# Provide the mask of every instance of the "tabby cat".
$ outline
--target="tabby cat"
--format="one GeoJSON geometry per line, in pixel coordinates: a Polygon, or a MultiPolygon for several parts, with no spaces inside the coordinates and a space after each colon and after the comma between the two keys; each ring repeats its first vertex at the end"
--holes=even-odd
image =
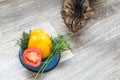
{"type": "Polygon", "coordinates": [[[91,9],[90,4],[91,0],[64,0],[64,3],[62,7],[61,14],[64,22],[68,28],[70,32],[76,33],[77,32],[84,26],[85,26],[88,20],[93,13],[94,12],[92,8],[91,9]]]}

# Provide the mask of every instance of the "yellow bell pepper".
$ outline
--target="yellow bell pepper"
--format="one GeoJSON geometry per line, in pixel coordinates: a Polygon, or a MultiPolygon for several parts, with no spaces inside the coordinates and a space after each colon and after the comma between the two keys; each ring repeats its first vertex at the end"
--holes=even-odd
{"type": "Polygon", "coordinates": [[[52,46],[52,42],[48,34],[43,32],[42,30],[33,30],[35,31],[31,32],[30,38],[28,44],[28,48],[37,48],[41,50],[42,52],[42,59],[43,59],[47,58],[50,54],[50,50],[52,46]]]}

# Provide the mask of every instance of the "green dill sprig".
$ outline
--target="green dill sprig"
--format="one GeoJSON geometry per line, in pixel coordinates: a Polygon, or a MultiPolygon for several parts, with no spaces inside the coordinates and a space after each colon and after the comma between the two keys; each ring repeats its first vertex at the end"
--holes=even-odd
{"type": "Polygon", "coordinates": [[[25,32],[22,33],[22,37],[18,40],[17,39],[17,43],[20,47],[21,48],[24,50],[27,48],[28,48],[28,44],[30,35],[31,34],[31,30],[30,29],[29,33],[25,32]]]}
{"type": "Polygon", "coordinates": [[[55,56],[60,52],[65,51],[69,49],[70,49],[70,47],[68,43],[67,43],[73,36],[73,34],[71,34],[68,36],[58,35],[57,37],[51,38],[52,42],[51,55],[45,60],[45,64],[42,65],[42,66],[34,78],[34,80],[36,80],[38,76],[42,76],[44,71],[49,64],[53,57],[55,56]]]}

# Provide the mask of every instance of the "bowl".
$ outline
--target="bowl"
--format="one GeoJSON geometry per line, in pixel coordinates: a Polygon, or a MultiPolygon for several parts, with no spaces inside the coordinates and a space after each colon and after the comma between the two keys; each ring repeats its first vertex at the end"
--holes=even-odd
{"type": "MultiPolygon", "coordinates": [[[[23,51],[20,47],[19,52],[19,57],[20,61],[24,67],[31,71],[36,72],[38,72],[42,66],[43,65],[45,64],[45,60],[43,60],[40,66],[36,67],[32,67],[24,63],[22,56],[23,52],[23,51]]],[[[60,58],[60,53],[57,54],[57,55],[53,57],[48,65],[44,71],[45,72],[49,71],[56,67],[59,62],[60,58]]]]}

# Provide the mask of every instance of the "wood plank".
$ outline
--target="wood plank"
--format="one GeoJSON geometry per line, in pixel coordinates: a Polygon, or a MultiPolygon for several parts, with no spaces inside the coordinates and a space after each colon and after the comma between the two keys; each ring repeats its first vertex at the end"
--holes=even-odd
{"type": "MultiPolygon", "coordinates": [[[[39,80],[53,80],[51,79],[58,80],[120,80],[120,27],[120,0],[96,0],[91,4],[94,9],[95,9],[95,13],[91,18],[86,26],[80,30],[80,35],[73,38],[70,43],[72,46],[72,50],[75,55],[74,57],[64,62],[59,64],[55,69],[51,71],[46,73],[41,77],[39,77],[39,80]]],[[[48,22],[54,27],[59,34],[67,34],[68,32],[67,28],[63,22],[61,18],[60,12],[62,5],[62,0],[10,0],[0,0],[0,73],[0,80],[33,80],[35,73],[29,71],[23,67],[20,63],[18,56],[19,46],[15,46],[16,42],[16,41],[20,36],[23,31],[28,31],[29,29],[40,28],[41,25],[48,22]]]]}

